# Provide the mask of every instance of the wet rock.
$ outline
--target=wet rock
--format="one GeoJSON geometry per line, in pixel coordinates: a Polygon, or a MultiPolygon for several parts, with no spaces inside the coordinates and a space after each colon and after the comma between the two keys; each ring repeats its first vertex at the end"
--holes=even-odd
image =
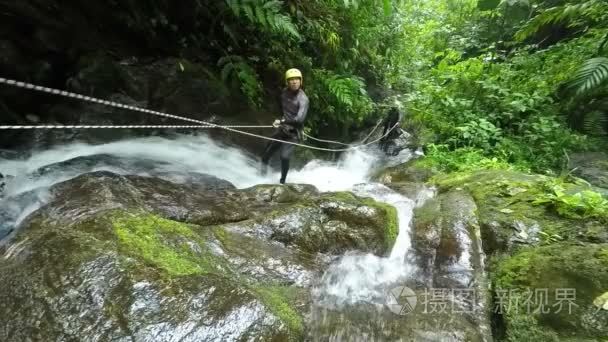
{"type": "Polygon", "coordinates": [[[305,317],[310,301],[309,286],[329,260],[317,252],[338,253],[347,249],[358,249],[385,254],[396,229],[394,208],[348,193],[320,194],[313,187],[301,185],[263,185],[247,189],[219,188],[210,190],[196,189],[188,178],[175,182],[151,176],[119,175],[104,170],[81,175],[50,187],[51,198],[39,209],[28,216],[0,249],[0,263],[4,276],[0,278],[0,314],[12,318],[0,327],[0,340],[43,339],[47,340],[84,339],[92,340],[123,339],[150,340],[216,341],[257,339],[278,341],[301,340],[305,333],[305,317]]]}
{"type": "MultiPolygon", "coordinates": [[[[436,176],[433,181],[441,194],[438,199],[451,193],[465,191],[474,199],[484,250],[491,260],[489,267],[493,294],[494,326],[495,338],[513,341],[525,341],[532,340],[555,341],[564,339],[580,341],[595,341],[606,334],[608,316],[593,305],[594,299],[605,292],[606,276],[606,237],[607,230],[604,219],[600,216],[585,218],[573,210],[568,217],[560,206],[560,200],[584,191],[592,191],[597,189],[584,184],[560,182],[558,189],[554,179],[545,176],[524,174],[512,171],[481,170],[436,176]],[[568,312],[566,297],[576,298],[572,310],[568,312]],[[554,200],[537,201],[548,197],[554,200]]],[[[445,217],[445,205],[440,201],[426,211],[432,215],[445,217]]],[[[439,247],[436,243],[423,245],[423,252],[439,247]]],[[[437,229],[428,231],[442,238],[437,229]]],[[[422,241],[431,241],[428,233],[422,241]]]]}
{"type": "Polygon", "coordinates": [[[569,339],[579,341],[588,341],[599,340],[608,335],[608,312],[597,307],[596,300],[605,292],[608,281],[608,244],[594,244],[578,245],[567,243],[560,243],[554,245],[523,249],[512,256],[499,259],[492,264],[494,289],[496,300],[496,311],[503,320],[506,327],[506,337],[514,340],[554,340],[569,339]]]}
{"type": "Polygon", "coordinates": [[[451,293],[470,294],[474,299],[459,304],[469,313],[468,319],[475,322],[479,332],[486,337],[490,336],[490,313],[489,302],[491,298],[488,288],[488,281],[485,274],[485,255],[483,251],[479,225],[476,214],[477,207],[472,197],[467,192],[455,190],[440,195],[436,198],[430,200],[420,208],[416,209],[413,221],[414,233],[412,244],[416,254],[419,271],[415,278],[425,284],[428,289],[438,289],[451,293]]]}
{"type": "Polygon", "coordinates": [[[575,153],[569,156],[569,163],[568,167],[572,170],[575,175],[584,179],[596,186],[606,189],[608,189],[608,154],[601,152],[588,152],[586,153],[575,153]]]}
{"type": "Polygon", "coordinates": [[[424,166],[420,165],[418,159],[414,159],[402,164],[387,168],[377,173],[373,178],[375,180],[379,182],[389,184],[389,183],[412,182],[425,182],[437,172],[424,166]]]}
{"type": "MultiPolygon", "coordinates": [[[[551,205],[534,204],[534,202],[551,191],[545,185],[551,178],[540,175],[530,175],[512,171],[496,170],[486,170],[469,173],[453,174],[435,177],[435,182],[440,192],[452,189],[463,189],[470,192],[478,206],[478,216],[486,254],[492,254],[496,252],[510,252],[522,246],[552,243],[560,241],[577,240],[589,242],[608,242],[608,229],[606,225],[597,219],[578,219],[561,216],[551,205]]],[[[566,193],[573,194],[580,191],[593,189],[585,185],[564,183],[566,193]]]]}
{"type": "Polygon", "coordinates": [[[289,288],[279,283],[265,283],[243,278],[229,267],[225,257],[213,253],[208,244],[218,242],[203,234],[196,227],[148,215],[134,215],[119,211],[101,216],[91,216],[86,220],[72,225],[71,229],[47,224],[43,216],[34,217],[32,223],[39,226],[18,237],[16,243],[6,250],[1,263],[6,275],[0,295],[4,315],[11,314],[13,324],[4,324],[0,331],[3,340],[21,340],[42,338],[48,340],[72,339],[105,339],[172,340],[176,338],[189,341],[211,340],[216,341],[234,340],[252,336],[268,339],[293,339],[302,334],[301,319],[294,306],[299,288],[289,288]]]}
{"type": "Polygon", "coordinates": [[[312,340],[338,340],[362,342],[367,341],[397,341],[402,340],[418,342],[438,341],[450,341],[461,342],[468,341],[479,342],[492,340],[491,336],[480,333],[478,323],[471,318],[474,314],[459,304],[458,300],[452,297],[453,292],[445,289],[438,289],[434,292],[409,285],[404,292],[402,287],[395,287],[387,290],[385,303],[352,305],[338,310],[321,307],[313,307],[311,313],[312,328],[308,333],[308,337],[312,340]]]}
{"type": "Polygon", "coordinates": [[[234,223],[226,226],[230,230],[278,241],[290,245],[298,246],[301,250],[312,253],[317,252],[336,254],[340,254],[353,249],[371,252],[381,256],[389,250],[397,235],[396,211],[393,207],[376,202],[368,198],[361,198],[349,193],[331,193],[321,195],[316,198],[306,199],[293,206],[288,210],[275,210],[270,215],[250,221],[234,223]]]}

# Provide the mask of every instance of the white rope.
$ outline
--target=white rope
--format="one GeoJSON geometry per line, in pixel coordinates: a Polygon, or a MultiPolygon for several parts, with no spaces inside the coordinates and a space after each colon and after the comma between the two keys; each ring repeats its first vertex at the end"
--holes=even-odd
{"type": "Polygon", "coordinates": [[[338,144],[339,145],[350,146],[351,144],[344,143],[336,141],[328,140],[321,139],[313,137],[305,133],[303,133],[303,135],[312,140],[318,141],[321,142],[338,144]]]}
{"type": "MultiPolygon", "coordinates": [[[[122,104],[74,93],[36,85],[30,83],[13,80],[0,77],[0,84],[5,84],[21,88],[24,88],[67,97],[79,99],[81,100],[134,111],[186,121],[193,122],[206,127],[204,128],[220,128],[229,131],[266,140],[279,142],[316,150],[332,152],[343,152],[370,145],[380,140],[389,134],[397,125],[397,123],[392,127],[381,137],[369,143],[353,146],[349,146],[348,148],[336,149],[323,148],[277,139],[239,130],[226,126],[219,125],[199,120],[179,116],[122,104]]],[[[262,127],[260,126],[246,126],[249,127],[262,127]]],[[[17,126],[5,126],[8,127],[19,127],[17,126]]],[[[18,128],[9,128],[13,130],[18,128]]]]}
{"type": "MultiPolygon", "coordinates": [[[[331,140],[327,140],[316,138],[305,133],[303,133],[306,137],[316,141],[330,143],[332,143],[346,146],[350,146],[353,144],[349,144],[331,140]]],[[[378,120],[377,124],[376,125],[372,130],[361,142],[365,142],[375,131],[382,121],[383,120],[378,120]]]]}
{"type": "MultiPolygon", "coordinates": [[[[205,125],[0,125],[0,130],[17,129],[109,129],[113,128],[122,129],[129,129],[152,128],[216,128],[216,127],[205,125]]],[[[273,127],[271,126],[229,126],[223,126],[226,127],[253,128],[266,127],[273,127]]]]}

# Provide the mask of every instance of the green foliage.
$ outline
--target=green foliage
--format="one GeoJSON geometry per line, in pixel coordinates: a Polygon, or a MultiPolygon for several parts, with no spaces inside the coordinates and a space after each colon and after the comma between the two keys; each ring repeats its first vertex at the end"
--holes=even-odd
{"type": "Polygon", "coordinates": [[[604,198],[601,194],[590,190],[585,190],[571,194],[567,192],[564,182],[558,179],[554,179],[549,181],[544,185],[546,192],[533,202],[533,204],[547,204],[554,208],[559,214],[565,217],[579,219],[597,219],[608,224],[608,200],[604,198]]]}
{"type": "Polygon", "coordinates": [[[248,65],[242,57],[238,56],[227,56],[219,59],[218,64],[222,69],[221,72],[222,80],[227,83],[231,78],[238,81],[240,85],[240,89],[252,105],[258,107],[260,106],[262,98],[260,97],[262,89],[258,81],[258,77],[254,69],[248,65]]]}
{"type": "Polygon", "coordinates": [[[267,1],[261,0],[225,0],[232,11],[236,16],[245,18],[262,29],[271,32],[290,35],[297,39],[301,38],[296,27],[290,17],[281,13],[282,1],[274,0],[267,1]]]}
{"type": "Polygon", "coordinates": [[[581,3],[573,4],[567,4],[560,6],[551,7],[543,10],[526,23],[514,36],[516,40],[523,41],[528,38],[537,33],[540,29],[549,25],[554,25],[564,23],[571,27],[582,26],[591,22],[608,18],[606,11],[608,11],[608,4],[600,0],[589,0],[581,3]]]}
{"type": "Polygon", "coordinates": [[[527,171],[526,165],[518,165],[509,163],[505,160],[498,157],[489,157],[481,150],[473,148],[461,148],[451,151],[448,145],[441,145],[429,144],[427,147],[426,156],[417,164],[423,167],[433,168],[443,172],[451,172],[472,171],[481,169],[496,170],[514,170],[527,171]]]}
{"type": "Polygon", "coordinates": [[[488,150],[501,138],[501,129],[496,126],[484,118],[481,118],[465,123],[465,125],[456,127],[459,132],[457,136],[447,141],[453,141],[455,146],[475,146],[483,148],[484,150],[488,150]]]}
{"type": "Polygon", "coordinates": [[[310,88],[312,90],[310,96],[312,100],[314,111],[324,111],[326,114],[323,120],[327,122],[344,125],[359,123],[371,112],[372,106],[372,102],[367,93],[365,83],[362,78],[352,75],[345,75],[335,74],[327,70],[320,69],[313,70],[314,81],[310,88]]]}
{"type": "MultiPolygon", "coordinates": [[[[591,147],[586,138],[571,130],[564,118],[579,112],[568,109],[576,103],[569,104],[567,97],[561,104],[555,94],[585,59],[585,55],[591,54],[597,47],[595,43],[600,32],[593,32],[586,36],[556,45],[545,50],[533,51],[522,49],[515,51],[510,59],[500,63],[492,62],[489,55],[463,59],[461,54],[450,49],[435,55],[441,58],[426,76],[419,79],[414,84],[416,90],[407,95],[412,121],[421,122],[434,133],[431,143],[448,145],[450,149],[469,147],[482,149],[486,153],[510,162],[529,164],[535,172],[563,168],[565,153],[575,150],[584,150],[591,147]]],[[[596,101],[589,112],[596,111],[596,117],[601,117],[600,102],[596,101]]],[[[598,125],[596,120],[589,125],[598,125]]]]}
{"type": "Polygon", "coordinates": [[[608,42],[608,3],[603,0],[564,1],[488,0],[371,1],[343,0],[280,1],[276,0],[230,0],[211,2],[153,0],[143,5],[134,0],[122,2],[111,1],[119,22],[126,21],[130,33],[144,37],[151,47],[161,45],[168,53],[203,64],[216,63],[218,75],[255,108],[274,105],[277,92],[284,83],[283,72],[294,66],[304,71],[304,87],[312,103],[305,128],[312,136],[331,133],[338,140],[349,139],[351,132],[382,114],[374,104],[397,94],[406,99],[406,123],[420,133],[423,144],[447,145],[447,151],[476,150],[485,158],[526,166],[535,171],[559,172],[569,152],[601,148],[581,133],[599,135],[608,133],[608,62],[603,51],[608,42]]]}
{"type": "Polygon", "coordinates": [[[608,58],[604,57],[597,57],[588,60],[575,72],[571,80],[566,83],[567,87],[573,90],[576,95],[580,95],[596,89],[602,85],[605,84],[608,79],[608,58]]]}

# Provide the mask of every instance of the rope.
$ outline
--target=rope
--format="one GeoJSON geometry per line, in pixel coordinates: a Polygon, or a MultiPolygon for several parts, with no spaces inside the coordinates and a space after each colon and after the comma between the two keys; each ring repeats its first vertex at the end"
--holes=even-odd
{"type": "Polygon", "coordinates": [[[338,141],[326,140],[313,137],[305,133],[303,133],[303,135],[312,140],[315,140],[321,142],[332,143],[346,146],[350,146],[350,144],[339,142],[338,141]]]}
{"type": "MultiPolygon", "coordinates": [[[[313,137],[305,133],[304,134],[304,135],[312,140],[321,141],[319,142],[333,143],[346,146],[351,146],[351,144],[348,144],[336,141],[330,140],[326,140],[313,137]]],[[[382,121],[383,120],[378,120],[377,124],[376,125],[372,130],[362,141],[365,142],[375,131],[382,121]]]]}
{"type": "MultiPolygon", "coordinates": [[[[372,131],[363,139],[363,142],[365,142],[375,131],[379,126],[382,121],[383,120],[378,120],[377,124],[376,125],[372,131]]],[[[395,127],[391,128],[391,131],[393,128],[395,127]]],[[[388,132],[387,133],[388,135],[388,132]]]]}
{"type": "MultiPolygon", "coordinates": [[[[100,99],[79,94],[41,86],[35,85],[30,83],[13,80],[0,77],[0,84],[5,84],[17,87],[78,99],[85,101],[102,104],[113,107],[136,111],[159,116],[197,123],[207,128],[220,128],[229,131],[241,134],[266,140],[289,144],[306,148],[331,152],[343,152],[370,145],[380,140],[389,134],[399,124],[396,124],[392,127],[381,137],[371,142],[354,146],[349,146],[348,148],[334,149],[324,148],[307,145],[294,142],[277,139],[235,129],[228,126],[219,125],[203,121],[179,116],[151,110],[100,99]]],[[[30,127],[28,126],[0,126],[3,127],[30,127]]],[[[245,126],[248,127],[269,127],[267,126],[245,126]]],[[[69,126],[64,126],[56,128],[66,128],[69,126]]],[[[37,127],[44,128],[45,125],[42,125],[37,127]]],[[[5,128],[8,129],[20,129],[18,128],[5,128]]],[[[244,126],[236,126],[242,128],[244,126]]]]}
{"type": "MultiPolygon", "coordinates": [[[[19,129],[109,129],[113,128],[122,129],[129,129],[152,128],[216,128],[211,126],[205,125],[0,125],[0,130],[19,129]]],[[[255,128],[263,127],[264,128],[273,126],[223,126],[226,127],[255,128]]]]}

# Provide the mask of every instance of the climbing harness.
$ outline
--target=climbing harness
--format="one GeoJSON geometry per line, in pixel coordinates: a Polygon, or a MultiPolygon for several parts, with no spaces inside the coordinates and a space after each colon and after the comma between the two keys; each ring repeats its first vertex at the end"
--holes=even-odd
{"type": "MultiPolygon", "coordinates": [[[[8,85],[67,97],[118,108],[185,121],[197,123],[198,125],[132,125],[42,125],[35,126],[31,125],[10,125],[0,126],[0,129],[62,129],[77,128],[94,129],[98,128],[102,129],[109,128],[220,128],[229,131],[266,140],[279,142],[316,150],[332,152],[341,152],[348,151],[376,143],[389,134],[392,130],[398,126],[398,123],[394,125],[381,137],[370,142],[352,146],[344,143],[329,140],[313,139],[319,141],[337,143],[348,146],[348,148],[330,149],[297,143],[264,136],[236,129],[237,128],[269,128],[274,126],[268,125],[219,125],[208,122],[141,108],[96,98],[66,91],[41,86],[28,83],[0,77],[0,84],[4,84],[8,85]]],[[[374,129],[364,141],[373,133],[380,123],[380,120],[374,129]]]]}

